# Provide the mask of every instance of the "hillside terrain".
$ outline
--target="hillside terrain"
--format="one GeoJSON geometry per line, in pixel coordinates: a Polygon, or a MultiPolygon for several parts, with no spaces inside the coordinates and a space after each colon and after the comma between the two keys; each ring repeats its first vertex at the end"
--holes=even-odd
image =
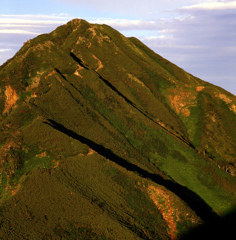
{"type": "Polygon", "coordinates": [[[186,237],[201,226],[223,221],[223,217],[235,210],[236,194],[236,97],[223,89],[193,76],[152,51],[136,38],[127,38],[107,25],[91,24],[83,20],[75,19],[59,27],[49,34],[44,34],[26,42],[16,55],[0,67],[0,239],[128,239],[180,239],[186,237]]]}

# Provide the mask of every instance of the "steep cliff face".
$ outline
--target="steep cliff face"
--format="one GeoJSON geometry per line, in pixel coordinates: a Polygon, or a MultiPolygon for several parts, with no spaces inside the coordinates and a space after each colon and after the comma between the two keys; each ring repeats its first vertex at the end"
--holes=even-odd
{"type": "Polygon", "coordinates": [[[0,96],[1,126],[0,143],[1,195],[1,239],[16,239],[20,237],[32,239],[57,239],[61,238],[78,239],[178,239],[194,227],[214,219],[232,210],[235,202],[236,111],[236,98],[226,91],[192,76],[152,51],[135,38],[127,38],[109,26],[103,25],[91,24],[83,20],[75,19],[52,32],[28,41],[15,56],[0,67],[0,96]]]}

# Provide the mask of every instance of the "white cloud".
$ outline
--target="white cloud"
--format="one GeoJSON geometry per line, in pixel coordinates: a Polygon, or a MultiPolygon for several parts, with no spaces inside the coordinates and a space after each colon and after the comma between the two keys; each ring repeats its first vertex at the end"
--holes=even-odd
{"type": "Polygon", "coordinates": [[[11,51],[11,49],[0,49],[0,52],[4,52],[11,51]]]}
{"type": "Polygon", "coordinates": [[[22,34],[33,35],[37,35],[40,33],[36,32],[32,32],[24,30],[18,29],[0,29],[0,34],[22,34]]]}
{"type": "Polygon", "coordinates": [[[64,13],[60,13],[62,14],[53,14],[47,15],[39,14],[35,15],[31,14],[19,15],[17,14],[13,15],[7,14],[9,15],[4,14],[0,14],[0,18],[9,18],[26,19],[42,19],[40,20],[44,19],[48,20],[49,19],[61,19],[59,20],[64,19],[68,19],[69,15],[64,13]]]}
{"type": "Polygon", "coordinates": [[[212,2],[212,0],[164,0],[166,1],[160,0],[150,0],[146,1],[140,0],[108,0],[110,1],[104,0],[88,0],[84,1],[76,0],[50,0],[56,4],[61,3],[65,4],[70,7],[78,8],[81,11],[86,12],[90,11],[95,13],[95,15],[100,17],[102,16],[106,16],[132,19],[139,18],[146,19],[156,17],[161,17],[165,15],[165,11],[168,10],[179,8],[183,6],[191,4],[191,5],[199,3],[208,2],[212,2]]]}
{"type": "MultiPolygon", "coordinates": [[[[4,38],[3,35],[7,35],[10,34],[11,36],[16,35],[23,35],[28,36],[28,39],[32,37],[33,35],[35,36],[40,34],[49,32],[53,30],[58,26],[66,23],[66,22],[71,19],[65,14],[53,15],[6,15],[0,14],[0,40],[4,38]]],[[[11,37],[11,39],[9,43],[15,44],[15,39],[20,39],[17,37],[18,38],[11,37]]]]}
{"type": "Polygon", "coordinates": [[[167,34],[172,33],[176,32],[176,29],[164,29],[158,32],[161,33],[165,33],[163,34],[169,33],[167,34]]]}
{"type": "Polygon", "coordinates": [[[159,26],[161,29],[160,23],[161,25],[161,20],[155,20],[157,21],[151,20],[146,20],[138,19],[134,20],[124,19],[95,19],[97,20],[92,20],[89,22],[93,23],[102,24],[106,24],[111,26],[114,28],[121,30],[150,30],[154,29],[156,30],[159,26]]]}
{"type": "Polygon", "coordinates": [[[221,10],[236,9],[236,1],[233,1],[229,2],[215,2],[203,3],[187,6],[182,7],[179,9],[186,10],[221,10]]]}
{"type": "Polygon", "coordinates": [[[49,15],[30,15],[32,14],[26,15],[6,15],[0,14],[0,27],[4,27],[15,26],[21,27],[25,26],[30,27],[44,27],[48,25],[61,25],[65,23],[71,19],[72,18],[68,15],[64,14],[54,15],[55,14],[49,15]]]}
{"type": "Polygon", "coordinates": [[[161,39],[169,38],[164,35],[160,35],[158,36],[151,36],[144,39],[147,40],[152,40],[150,41],[154,40],[161,39]]]}
{"type": "Polygon", "coordinates": [[[9,24],[20,25],[27,25],[34,26],[35,24],[40,25],[58,24],[64,24],[68,19],[67,20],[61,19],[61,21],[52,20],[51,18],[47,19],[44,18],[35,20],[36,19],[30,19],[30,17],[28,16],[24,18],[20,17],[1,17],[0,15],[0,25],[5,25],[3,24],[11,25],[9,24]]]}

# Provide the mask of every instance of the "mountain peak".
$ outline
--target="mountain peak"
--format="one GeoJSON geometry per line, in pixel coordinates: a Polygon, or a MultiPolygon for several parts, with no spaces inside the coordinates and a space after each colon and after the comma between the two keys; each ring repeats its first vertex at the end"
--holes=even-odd
{"type": "Polygon", "coordinates": [[[70,25],[68,24],[80,25],[82,23],[89,23],[85,20],[76,18],[74,19],[73,19],[66,24],[70,25]]]}
{"type": "Polygon", "coordinates": [[[0,203],[1,239],[18,239],[23,236],[32,239],[54,238],[125,239],[177,239],[201,224],[214,222],[234,207],[236,195],[236,159],[236,98],[222,89],[193,76],[154,52],[136,38],[127,38],[114,29],[106,25],[92,24],[80,19],[75,19],[49,33],[41,35],[27,42],[14,57],[0,67],[0,168],[1,174],[0,203]]]}

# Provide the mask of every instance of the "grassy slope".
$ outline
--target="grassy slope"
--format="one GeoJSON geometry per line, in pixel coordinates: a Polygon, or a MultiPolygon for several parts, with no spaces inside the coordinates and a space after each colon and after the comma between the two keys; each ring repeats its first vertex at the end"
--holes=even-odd
{"type": "Polygon", "coordinates": [[[223,214],[232,208],[235,201],[235,179],[224,171],[224,167],[235,162],[224,161],[225,151],[213,151],[215,146],[226,140],[223,146],[233,156],[235,132],[225,128],[235,123],[235,116],[223,98],[214,98],[220,90],[191,76],[151,51],[135,39],[127,39],[109,27],[73,21],[49,34],[41,36],[27,43],[11,61],[1,67],[1,99],[5,98],[4,94],[5,86],[9,84],[15,89],[20,97],[15,108],[2,116],[1,129],[1,166],[2,172],[1,183],[3,234],[13,239],[19,236],[39,237],[49,239],[53,236],[90,238],[98,239],[113,238],[117,239],[146,238],[156,238],[157,233],[161,240],[185,231],[200,221],[189,208],[188,204],[195,201],[200,204],[202,198],[217,214],[223,214]],[[171,104],[171,94],[178,94],[175,88],[196,93],[196,86],[205,86],[205,91],[198,92],[193,107],[190,103],[190,116],[186,117],[183,110],[171,104]],[[224,140],[212,136],[207,152],[205,148],[207,136],[204,128],[210,125],[217,136],[223,132],[224,140]],[[227,125],[220,121],[215,125],[211,123],[209,115],[213,110],[217,119],[223,118],[227,125]],[[10,227],[19,225],[18,220],[27,223],[22,225],[22,230],[10,227]],[[198,117],[204,120],[196,124],[198,117]],[[61,202],[72,202],[69,206],[61,202]],[[217,108],[211,101],[217,101],[217,108]],[[170,185],[170,176],[174,181],[170,185]],[[183,203],[178,197],[185,199],[183,203]],[[79,76],[74,74],[78,70],[79,76]],[[164,215],[168,211],[173,213],[164,215]]]}

